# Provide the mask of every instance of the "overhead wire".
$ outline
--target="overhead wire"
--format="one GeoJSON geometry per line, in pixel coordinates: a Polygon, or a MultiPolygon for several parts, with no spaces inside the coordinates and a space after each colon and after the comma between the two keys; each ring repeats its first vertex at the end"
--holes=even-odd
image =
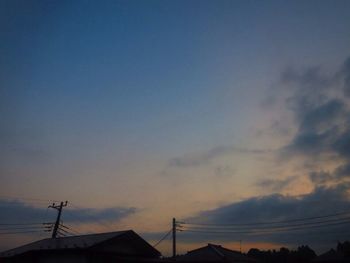
{"type": "MultiPolygon", "coordinates": [[[[46,222],[48,215],[49,206],[47,206],[45,210],[44,218],[44,222],[46,222]]],[[[45,227],[47,227],[47,225],[51,226],[52,228],[53,224],[54,223],[50,224],[44,223],[45,227]]],[[[44,232],[40,234],[40,238],[41,237],[44,235],[46,235],[46,234],[45,232],[48,232],[50,231],[46,231],[44,232]]],[[[48,227],[47,229],[49,229],[48,227]]]]}
{"type": "Polygon", "coordinates": [[[0,235],[5,235],[18,234],[33,233],[39,233],[42,231],[38,231],[35,230],[31,231],[24,231],[8,232],[4,232],[0,233],[0,235]]]}
{"type": "Polygon", "coordinates": [[[327,223],[349,222],[350,222],[350,217],[345,217],[347,218],[337,218],[320,221],[308,222],[301,223],[295,224],[274,225],[270,226],[263,226],[259,225],[253,226],[240,226],[242,227],[234,226],[186,226],[186,224],[183,225],[185,226],[180,226],[180,228],[185,227],[192,229],[196,229],[201,230],[201,229],[216,230],[248,230],[252,229],[256,230],[265,229],[277,229],[295,227],[304,226],[308,226],[321,225],[327,223]]]}
{"type": "Polygon", "coordinates": [[[44,227],[36,226],[32,227],[16,227],[4,228],[0,228],[0,231],[13,230],[20,230],[35,229],[45,229],[44,227]]]}
{"type": "Polygon", "coordinates": [[[242,231],[237,230],[235,231],[222,231],[206,230],[207,229],[200,230],[184,229],[181,231],[187,232],[202,233],[206,233],[227,234],[247,234],[251,235],[262,234],[271,234],[279,232],[288,232],[292,231],[309,229],[326,227],[339,225],[350,224],[350,221],[344,221],[346,222],[341,222],[331,223],[320,225],[311,226],[299,227],[284,228],[278,229],[271,229],[257,230],[251,229],[249,232],[248,230],[242,231]]]}
{"type": "Polygon", "coordinates": [[[343,215],[350,215],[350,211],[346,211],[348,212],[342,212],[324,215],[322,216],[309,217],[301,218],[286,220],[277,221],[261,222],[241,223],[229,223],[231,224],[223,223],[218,223],[220,224],[212,223],[199,223],[188,221],[180,222],[178,222],[182,224],[193,225],[214,226],[242,226],[259,225],[278,224],[294,222],[312,220],[326,218],[338,216],[343,215]]]}
{"type": "Polygon", "coordinates": [[[29,201],[38,201],[43,203],[43,202],[47,203],[47,202],[51,203],[52,202],[59,202],[61,201],[50,199],[35,198],[25,197],[15,197],[4,195],[0,195],[0,199],[14,200],[16,201],[20,200],[29,201]]]}
{"type": "Polygon", "coordinates": [[[80,232],[75,230],[71,227],[66,226],[64,225],[60,225],[63,227],[67,229],[71,232],[78,235],[82,235],[81,234],[80,232]]]}
{"type": "MultiPolygon", "coordinates": [[[[85,213],[86,211],[86,216],[91,219],[92,219],[92,221],[102,226],[109,231],[113,230],[115,229],[111,229],[111,225],[108,225],[108,224],[104,222],[95,215],[90,212],[89,211],[88,209],[75,205],[71,203],[71,206],[78,210],[80,209],[84,210],[85,213]]],[[[87,220],[82,220],[85,221],[87,220]]],[[[80,218],[81,220],[81,217],[80,218]]]]}
{"type": "Polygon", "coordinates": [[[27,225],[41,225],[45,223],[39,222],[34,222],[32,223],[0,223],[0,226],[12,226],[27,225]]]}
{"type": "Polygon", "coordinates": [[[306,235],[306,237],[310,235],[316,235],[328,239],[323,235],[328,235],[329,237],[333,236],[333,238],[343,236],[349,236],[350,233],[340,232],[334,232],[340,229],[339,226],[344,226],[348,227],[350,223],[350,211],[342,212],[310,217],[298,218],[285,220],[262,222],[234,223],[227,224],[227,223],[198,223],[189,221],[185,222],[178,221],[178,231],[193,233],[201,235],[211,234],[220,235],[242,235],[249,236],[270,235],[284,233],[291,235],[296,234],[300,235],[302,230],[306,235]],[[334,230],[331,232],[325,232],[328,228],[334,230]]]}
{"type": "Polygon", "coordinates": [[[61,232],[62,230],[62,232],[70,235],[74,235],[75,234],[71,233],[68,231],[61,228],[60,229],[59,227],[58,232],[61,232]]]}
{"type": "Polygon", "coordinates": [[[170,229],[157,243],[153,245],[154,248],[160,244],[163,240],[165,240],[172,231],[172,229],[170,229]]]}
{"type": "MultiPolygon", "coordinates": [[[[33,204],[42,206],[43,204],[47,205],[48,203],[55,202],[61,202],[57,200],[42,199],[40,198],[19,197],[15,197],[3,195],[0,195],[0,199],[4,199],[6,200],[13,201],[13,203],[6,203],[6,205],[21,205],[22,201],[24,204],[33,205],[33,204]]],[[[47,232],[48,230],[46,226],[40,227],[40,226],[46,223],[39,222],[21,223],[20,222],[16,223],[10,223],[4,222],[6,223],[0,223],[0,231],[21,230],[25,230],[42,229],[47,232]]],[[[77,214],[73,214],[68,208],[63,212],[68,214],[67,215],[81,224],[86,224],[87,222],[81,215],[77,214]]],[[[96,223],[100,225],[109,230],[110,230],[110,225],[108,225],[89,213],[88,216],[91,220],[92,223],[96,223]]],[[[68,227],[70,234],[74,234],[81,235],[81,233],[70,226],[68,227]]],[[[45,222],[47,218],[48,209],[46,206],[45,213],[45,222]]],[[[82,209],[77,206],[70,204],[77,209],[82,209]]],[[[23,233],[20,231],[16,231],[16,233],[23,233]]],[[[89,231],[89,233],[96,233],[93,231],[89,231]]],[[[90,212],[87,208],[86,212],[90,212]]],[[[28,232],[30,231],[25,231],[28,232]]]]}
{"type": "MultiPolygon", "coordinates": [[[[55,202],[59,202],[61,201],[50,199],[35,198],[25,197],[16,197],[5,195],[0,195],[0,199],[6,199],[4,200],[15,201],[12,203],[6,203],[6,205],[23,205],[20,203],[16,203],[18,202],[22,202],[26,204],[33,205],[38,205],[42,206],[44,203],[45,205],[48,203],[55,202]]],[[[91,222],[96,223],[102,226],[109,231],[111,231],[111,225],[104,222],[102,222],[102,220],[98,218],[94,215],[90,213],[89,212],[87,208],[86,210],[84,210],[87,214],[88,218],[92,219],[91,222]]],[[[67,209],[63,212],[67,213],[71,218],[73,218],[81,224],[85,224],[87,223],[85,219],[82,219],[82,216],[77,215],[72,213],[69,209],[67,209]]],[[[83,209],[73,204],[71,204],[71,206],[76,208],[77,209],[83,209]]],[[[46,208],[45,213],[45,221],[47,217],[48,208],[46,208]]],[[[95,233],[94,231],[90,231],[90,232],[95,233]]]]}
{"type": "MultiPolygon", "coordinates": [[[[73,215],[69,209],[66,209],[65,212],[66,215],[70,215],[68,216],[72,219],[74,219],[74,221],[78,222],[82,225],[87,223],[85,221],[84,218],[83,220],[81,216],[77,215],[73,215]]],[[[91,231],[88,232],[95,233],[97,232],[91,231]]]]}
{"type": "MultiPolygon", "coordinates": [[[[33,233],[32,229],[33,230],[41,230],[43,231],[38,231],[42,237],[48,229],[45,227],[45,223],[41,222],[32,222],[24,223],[20,222],[12,223],[0,223],[0,231],[7,231],[6,235],[7,234],[16,234],[29,233],[33,233]],[[29,230],[27,231],[18,231],[12,232],[12,230],[29,230]]],[[[4,195],[0,195],[0,199],[8,201],[1,205],[6,206],[23,206],[42,207],[43,205],[47,206],[47,204],[56,200],[49,200],[37,198],[21,197],[18,196],[16,197],[4,195]]],[[[46,221],[47,217],[48,208],[46,206],[46,210],[42,209],[43,213],[44,222],[46,221]]],[[[5,232],[1,232],[2,235],[5,232]]]]}

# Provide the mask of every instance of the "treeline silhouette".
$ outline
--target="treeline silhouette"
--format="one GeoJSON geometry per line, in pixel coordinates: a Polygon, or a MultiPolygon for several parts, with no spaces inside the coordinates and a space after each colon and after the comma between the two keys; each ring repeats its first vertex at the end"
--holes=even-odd
{"type": "MultiPolygon", "coordinates": [[[[308,245],[304,246],[300,246],[295,250],[289,250],[288,248],[282,247],[278,250],[269,250],[265,251],[254,248],[250,249],[247,254],[250,257],[255,259],[259,262],[264,263],[282,263],[280,262],[289,263],[296,263],[294,262],[303,263],[307,263],[316,261],[323,262],[322,257],[317,257],[316,253],[308,245]]],[[[350,241],[345,241],[344,243],[338,242],[336,250],[332,249],[327,252],[331,258],[333,254],[334,255],[341,255],[342,259],[345,263],[350,261],[350,241]]],[[[326,259],[324,262],[328,262],[326,259]]],[[[336,259],[339,260],[339,258],[336,259]]]]}

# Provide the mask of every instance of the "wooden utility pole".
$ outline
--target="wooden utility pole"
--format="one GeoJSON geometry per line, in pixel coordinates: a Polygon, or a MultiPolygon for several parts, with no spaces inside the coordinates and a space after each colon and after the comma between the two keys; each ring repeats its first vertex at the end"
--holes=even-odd
{"type": "Polygon", "coordinates": [[[173,218],[172,223],[172,230],[173,246],[173,258],[175,261],[176,255],[176,220],[177,219],[173,218]]]}
{"type": "Polygon", "coordinates": [[[57,210],[58,212],[56,220],[52,234],[52,238],[56,238],[58,229],[59,229],[60,220],[63,207],[67,206],[68,202],[67,200],[65,203],[63,202],[60,203],[60,205],[55,205],[55,203],[51,204],[53,205],[48,206],[48,208],[52,208],[57,210]]]}

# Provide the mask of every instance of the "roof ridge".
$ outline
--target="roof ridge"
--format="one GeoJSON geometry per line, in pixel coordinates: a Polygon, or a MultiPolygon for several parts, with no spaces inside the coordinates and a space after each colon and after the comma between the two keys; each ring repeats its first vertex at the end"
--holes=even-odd
{"type": "Polygon", "coordinates": [[[220,246],[220,248],[226,251],[235,253],[242,254],[240,251],[233,250],[225,247],[220,246]]]}
{"type": "Polygon", "coordinates": [[[220,251],[219,251],[217,247],[222,247],[217,245],[211,244],[209,242],[208,247],[210,247],[213,251],[214,249],[214,252],[220,256],[220,257],[225,258],[225,255],[220,251]]]}
{"type": "MultiPolygon", "coordinates": [[[[83,234],[67,236],[65,236],[54,238],[56,239],[60,239],[76,237],[89,236],[101,235],[108,234],[119,233],[132,231],[134,230],[123,230],[119,231],[105,232],[99,233],[83,234]]],[[[48,239],[53,239],[51,238],[45,238],[48,239]]],[[[43,240],[45,240],[44,238],[43,240]]]]}
{"type": "Polygon", "coordinates": [[[68,242],[75,242],[80,239],[84,240],[86,239],[90,239],[96,237],[103,238],[101,239],[107,238],[106,240],[113,238],[113,235],[122,235],[129,232],[135,232],[132,230],[123,230],[125,231],[120,231],[108,232],[91,234],[81,235],[77,235],[64,237],[50,238],[46,238],[42,239],[22,245],[14,248],[3,251],[0,252],[0,256],[20,250],[25,250],[29,248],[31,248],[34,250],[41,249],[41,245],[54,244],[68,242]]]}

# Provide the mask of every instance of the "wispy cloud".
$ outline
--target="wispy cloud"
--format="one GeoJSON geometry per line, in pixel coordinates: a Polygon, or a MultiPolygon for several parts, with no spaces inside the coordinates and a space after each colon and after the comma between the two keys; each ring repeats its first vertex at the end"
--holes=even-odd
{"type": "Polygon", "coordinates": [[[94,223],[94,221],[102,220],[105,221],[115,222],[127,217],[137,212],[137,209],[132,207],[113,207],[109,208],[100,209],[92,208],[85,208],[69,209],[69,217],[67,217],[68,221],[73,223],[94,223]]]}
{"type": "Polygon", "coordinates": [[[297,176],[290,176],[284,179],[263,179],[257,182],[256,184],[257,186],[265,189],[269,189],[269,190],[274,192],[278,192],[282,190],[288,186],[298,178],[297,176]]]}
{"type": "Polygon", "coordinates": [[[182,156],[173,158],[169,160],[168,165],[170,167],[189,167],[198,166],[210,163],[212,160],[228,155],[236,153],[241,154],[266,154],[272,151],[268,149],[251,149],[232,146],[218,146],[207,150],[209,151],[193,154],[186,154],[182,156]]]}
{"type": "Polygon", "coordinates": [[[289,142],[280,151],[280,157],[285,160],[297,156],[301,156],[311,161],[323,158],[325,164],[336,161],[332,169],[320,167],[309,172],[308,176],[314,184],[339,183],[350,178],[350,133],[350,118],[349,99],[350,59],[346,59],[342,65],[331,74],[323,73],[320,67],[316,67],[297,72],[296,70],[290,69],[282,74],[281,81],[287,88],[292,90],[291,94],[285,100],[294,117],[295,123],[297,128],[296,132],[289,142]]]}

